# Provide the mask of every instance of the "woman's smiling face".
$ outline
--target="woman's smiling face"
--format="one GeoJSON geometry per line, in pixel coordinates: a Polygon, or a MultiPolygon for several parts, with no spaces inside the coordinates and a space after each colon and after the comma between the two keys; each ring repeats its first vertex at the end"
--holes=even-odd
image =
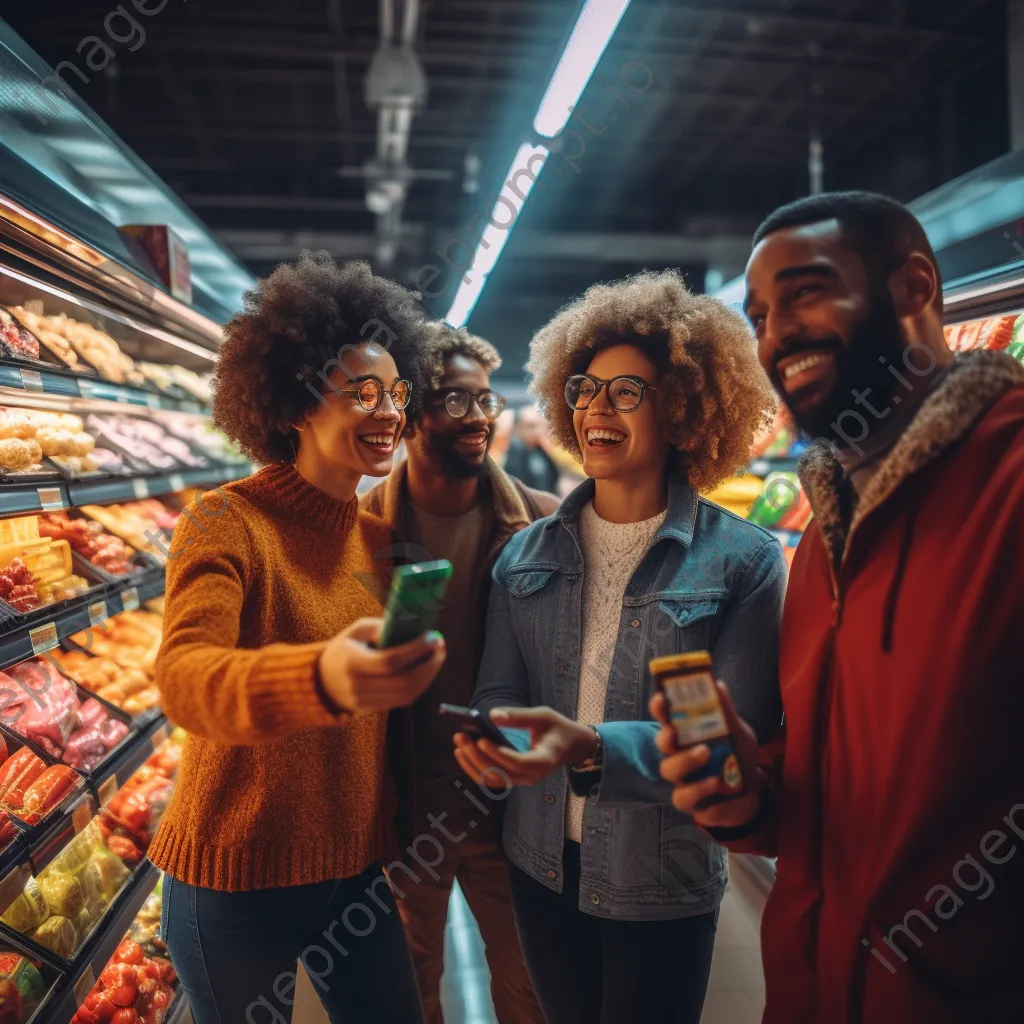
{"type": "MultiPolygon", "coordinates": [[[[607,385],[602,388],[586,409],[573,411],[573,426],[583,459],[584,472],[593,479],[618,479],[646,472],[663,472],[668,450],[668,432],[659,415],[656,386],[657,368],[648,355],[633,345],[622,344],[603,349],[591,361],[584,372],[603,381],[622,376],[635,378],[649,385],[638,407],[630,412],[620,412],[610,404],[607,385]]],[[[641,389],[636,387],[637,397],[641,389]]]]}

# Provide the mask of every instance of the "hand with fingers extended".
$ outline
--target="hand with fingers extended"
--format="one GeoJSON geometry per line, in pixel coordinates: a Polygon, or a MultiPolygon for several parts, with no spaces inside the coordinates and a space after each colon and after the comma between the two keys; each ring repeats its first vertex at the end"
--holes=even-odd
{"type": "Polygon", "coordinates": [[[531,738],[530,749],[522,753],[497,745],[485,738],[474,738],[459,732],[454,736],[456,760],[470,778],[485,781],[488,775],[497,772],[503,773],[515,785],[536,785],[558,770],[585,760],[596,751],[597,737],[593,729],[572,720],[547,707],[493,709],[489,716],[497,726],[529,730],[531,738]]]}
{"type": "Polygon", "coordinates": [[[440,633],[430,633],[394,647],[379,650],[372,646],[379,641],[382,619],[363,618],[357,621],[333,638],[320,655],[319,664],[320,681],[327,696],[338,708],[351,712],[383,711],[412,704],[433,682],[446,657],[446,645],[440,633]]]}
{"type": "Polygon", "coordinates": [[[671,726],[667,701],[663,693],[655,693],[649,704],[651,715],[663,725],[656,738],[657,747],[665,756],[660,767],[661,777],[674,784],[672,803],[677,810],[691,814],[697,824],[705,828],[741,828],[751,822],[759,813],[764,795],[762,776],[758,768],[759,746],[754,732],[737,714],[726,688],[718,682],[719,697],[729,726],[730,736],[744,782],[743,792],[732,797],[718,774],[698,781],[688,781],[690,776],[709,762],[711,753],[708,747],[702,744],[682,749],[678,746],[675,729],[671,726]],[[725,796],[729,798],[708,806],[702,806],[704,801],[713,796],[725,796]]]}

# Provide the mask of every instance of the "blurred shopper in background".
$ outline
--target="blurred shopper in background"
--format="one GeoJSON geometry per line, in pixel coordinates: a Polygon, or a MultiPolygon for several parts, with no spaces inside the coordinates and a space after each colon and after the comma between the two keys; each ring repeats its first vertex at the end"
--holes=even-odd
{"type": "MultiPolygon", "coordinates": [[[[743,797],[701,811],[711,786],[684,781],[708,756],[703,747],[675,753],[671,729],[662,729],[663,775],[676,784],[673,801],[732,849],[778,855],[778,876],[765,910],[762,941],[767,993],[766,1024],[1016,1023],[1024,1019],[1019,943],[1024,907],[1024,864],[1014,856],[1024,837],[1024,764],[1019,751],[1024,714],[1019,630],[1024,600],[1024,368],[1001,352],[977,351],[954,357],[944,341],[941,275],[922,225],[902,205],[878,195],[854,193],[817,196],[778,210],[759,229],[747,271],[747,311],[756,330],[761,361],[798,425],[815,439],[799,470],[816,516],[796,551],[785,609],[780,666],[786,729],[778,748],[762,752],[761,780],[743,797]]],[[[745,777],[755,779],[760,735],[733,719],[745,777]]],[[[737,705],[741,696],[723,669],[737,705]]]]}
{"type": "Polygon", "coordinates": [[[495,424],[494,438],[492,444],[490,454],[493,461],[501,467],[505,468],[515,420],[515,414],[513,410],[505,408],[499,416],[495,424]]]}
{"type": "Polygon", "coordinates": [[[529,486],[551,493],[556,492],[559,479],[559,470],[548,450],[550,444],[547,425],[542,415],[534,405],[521,407],[517,412],[506,460],[506,470],[529,486]]]}
{"type": "Polygon", "coordinates": [[[650,658],[707,648],[763,741],[776,734],[782,714],[777,682],[777,642],[786,573],[780,545],[771,534],[697,497],[745,464],[755,435],[776,404],[743,319],[716,300],[689,294],[678,272],[663,272],[592,287],[533,338],[528,369],[557,443],[581,456],[588,479],[563,502],[555,516],[514,536],[494,568],[484,655],[474,703],[503,725],[530,728],[533,748],[522,755],[458,735],[456,756],[471,778],[500,768],[516,786],[509,799],[503,842],[512,863],[512,895],[524,953],[548,1023],[699,1022],[711,964],[718,910],[727,882],[726,852],[664,798],[663,806],[600,808],[590,796],[601,787],[602,764],[632,757],[640,727],[657,773],[656,724],[646,720],[650,658]]]}
{"type": "Polygon", "coordinates": [[[444,821],[445,857],[430,877],[406,886],[400,906],[415,961],[427,1024],[441,1024],[440,985],[444,964],[445,927],[453,884],[456,878],[479,925],[491,974],[493,999],[499,1024],[542,1024],[543,1020],[522,958],[509,899],[508,867],[492,828],[478,828],[481,815],[455,783],[463,776],[452,754],[452,727],[437,712],[441,701],[462,706],[470,704],[480,661],[491,569],[503,546],[517,531],[558,507],[554,496],[532,490],[503,472],[488,456],[498,420],[506,400],[489,386],[489,375],[501,365],[497,350],[481,338],[437,324],[430,331],[423,407],[406,431],[407,460],[362,500],[363,507],[386,521],[396,542],[396,559],[412,563],[446,557],[455,568],[436,626],[447,639],[449,658],[434,683],[414,706],[413,733],[408,743],[415,765],[417,832],[438,836],[427,815],[444,821]]]}
{"type": "Polygon", "coordinates": [[[390,542],[384,523],[358,510],[354,492],[361,475],[387,475],[411,398],[409,378],[424,376],[415,322],[386,348],[359,338],[360,325],[413,308],[412,295],[359,262],[338,268],[326,252],[278,268],[246,296],[245,309],[228,324],[215,378],[214,420],[263,470],[194,504],[175,529],[168,565],[164,634],[156,669],[164,709],[171,720],[188,730],[179,781],[148,855],[167,875],[163,893],[165,939],[197,1024],[290,1018],[297,958],[307,946],[333,943],[346,906],[371,892],[383,912],[370,932],[341,933],[345,950],[318,979],[317,991],[332,1020],[419,1021],[421,1014],[412,962],[381,860],[394,847],[396,800],[384,746],[389,709],[409,704],[430,684],[445,658],[443,639],[424,637],[382,652],[366,646],[379,636],[381,606],[369,588],[352,585],[353,575],[378,573],[375,554],[390,542]]]}

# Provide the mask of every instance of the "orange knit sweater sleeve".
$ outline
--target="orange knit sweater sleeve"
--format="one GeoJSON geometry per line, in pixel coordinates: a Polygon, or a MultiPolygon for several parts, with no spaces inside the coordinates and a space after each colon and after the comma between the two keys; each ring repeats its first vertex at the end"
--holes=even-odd
{"type": "Polygon", "coordinates": [[[326,643],[291,644],[275,643],[256,649],[237,648],[247,574],[253,570],[247,530],[240,511],[233,507],[212,525],[202,526],[202,513],[182,515],[175,530],[167,570],[167,594],[163,639],[155,667],[165,713],[171,721],[193,734],[225,745],[251,745],[272,742],[303,729],[344,725],[352,716],[332,714],[318,692],[316,663],[326,643]]]}

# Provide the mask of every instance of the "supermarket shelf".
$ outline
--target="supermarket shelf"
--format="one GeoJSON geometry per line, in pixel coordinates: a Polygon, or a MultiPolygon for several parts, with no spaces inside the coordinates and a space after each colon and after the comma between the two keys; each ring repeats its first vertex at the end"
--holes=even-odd
{"type": "Polygon", "coordinates": [[[165,582],[163,574],[152,573],[131,580],[129,584],[109,584],[102,597],[92,594],[67,602],[50,618],[43,618],[17,626],[0,636],[0,670],[57,647],[60,641],[126,610],[130,610],[163,593],[165,582]]]}
{"type": "Polygon", "coordinates": [[[70,963],[50,956],[65,972],[59,997],[54,1000],[50,1011],[38,1020],[38,1024],[67,1024],[92,988],[100,974],[112,957],[135,917],[155,887],[160,876],[159,870],[147,860],[144,860],[105,913],[94,933],[70,963]]]}
{"type": "Polygon", "coordinates": [[[193,413],[208,413],[208,409],[195,400],[179,400],[141,388],[117,385],[96,378],[79,376],[69,372],[22,367],[6,361],[0,361],[0,387],[55,396],[100,400],[152,409],[193,413]]]}
{"type": "Polygon", "coordinates": [[[133,477],[94,479],[90,480],[0,484],[0,518],[22,515],[89,504],[117,503],[177,493],[189,487],[213,487],[248,476],[255,471],[255,465],[247,463],[233,465],[223,464],[213,465],[205,469],[195,469],[169,474],[138,475],[133,477]]]}
{"type": "Polygon", "coordinates": [[[138,737],[117,756],[95,773],[92,782],[100,806],[104,806],[166,739],[170,736],[171,727],[165,718],[162,717],[143,729],[138,737]]]}

